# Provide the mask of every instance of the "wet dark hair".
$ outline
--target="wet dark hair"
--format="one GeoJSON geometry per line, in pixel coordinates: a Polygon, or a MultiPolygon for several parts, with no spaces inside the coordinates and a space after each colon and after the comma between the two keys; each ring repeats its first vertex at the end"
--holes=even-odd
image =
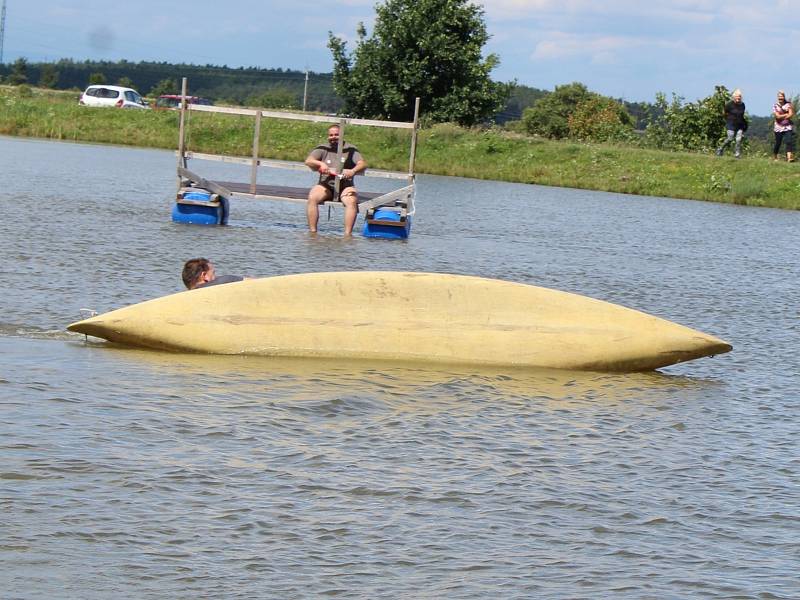
{"type": "Polygon", "coordinates": [[[182,280],[187,289],[191,289],[196,285],[199,278],[211,268],[211,262],[205,258],[195,258],[187,261],[184,266],[182,272],[182,280]]]}

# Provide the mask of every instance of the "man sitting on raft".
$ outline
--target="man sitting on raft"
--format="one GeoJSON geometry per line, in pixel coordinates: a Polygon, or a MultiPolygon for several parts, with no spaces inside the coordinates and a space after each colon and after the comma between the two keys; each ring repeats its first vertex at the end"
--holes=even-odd
{"type": "Polygon", "coordinates": [[[195,258],[187,261],[183,268],[182,275],[182,279],[187,289],[191,290],[209,286],[241,281],[245,278],[244,277],[230,275],[216,276],[215,268],[212,262],[205,258],[195,258]]]}
{"type": "Polygon", "coordinates": [[[341,165],[336,164],[339,150],[340,136],[340,125],[332,125],[328,130],[328,144],[317,146],[305,160],[305,165],[319,173],[319,182],[310,189],[307,204],[307,217],[309,229],[312,233],[316,233],[319,216],[319,205],[334,198],[336,179],[339,178],[339,199],[345,207],[344,222],[344,235],[350,237],[357,217],[358,207],[357,192],[353,184],[354,176],[366,170],[367,164],[356,147],[341,141],[342,149],[341,165]]]}

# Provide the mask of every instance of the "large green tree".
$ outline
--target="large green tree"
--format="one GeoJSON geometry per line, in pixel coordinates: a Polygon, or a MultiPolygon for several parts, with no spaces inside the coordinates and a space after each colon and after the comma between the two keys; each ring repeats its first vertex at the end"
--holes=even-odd
{"type": "Polygon", "coordinates": [[[503,107],[514,85],[494,82],[490,78],[490,73],[499,61],[496,55],[482,56],[482,49],[489,37],[483,19],[483,9],[469,0],[387,0],[375,6],[376,16],[373,35],[369,37],[362,23],[358,28],[358,41],[352,54],[347,53],[346,42],[330,33],[328,44],[334,59],[334,89],[345,102],[344,110],[359,117],[410,121],[413,117],[415,97],[420,97],[423,115],[431,122],[454,122],[468,126],[487,120],[503,107]]]}

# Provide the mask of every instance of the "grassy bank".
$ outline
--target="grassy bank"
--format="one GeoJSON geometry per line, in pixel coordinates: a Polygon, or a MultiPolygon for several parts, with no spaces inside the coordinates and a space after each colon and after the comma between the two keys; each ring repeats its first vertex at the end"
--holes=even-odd
{"type": "MultiPolygon", "coordinates": [[[[768,158],[749,156],[739,160],[697,154],[649,150],[635,147],[553,141],[516,135],[497,130],[479,131],[441,125],[421,131],[416,167],[422,173],[619,192],[800,210],[800,164],[777,163],[768,158]]],[[[45,92],[37,89],[0,87],[0,134],[173,149],[177,146],[178,112],[144,111],[85,108],[77,105],[77,93],[45,92]]],[[[224,115],[190,113],[188,132],[189,148],[195,151],[249,156],[252,150],[253,119],[224,115]]],[[[324,141],[324,125],[297,121],[267,120],[262,124],[261,157],[302,161],[311,147],[324,141]]],[[[349,127],[346,135],[367,157],[372,167],[401,171],[407,168],[408,132],[376,128],[349,127]]]]}

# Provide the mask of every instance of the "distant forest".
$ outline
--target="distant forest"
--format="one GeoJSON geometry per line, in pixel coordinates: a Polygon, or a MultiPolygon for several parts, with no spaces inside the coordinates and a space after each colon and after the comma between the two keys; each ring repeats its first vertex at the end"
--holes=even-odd
{"type": "MultiPolygon", "coordinates": [[[[290,103],[296,107],[301,108],[305,84],[305,73],[291,70],[217,66],[211,65],[175,64],[165,62],[91,61],[78,62],[68,59],[63,59],[53,63],[26,63],[27,82],[33,85],[40,85],[49,80],[50,85],[44,86],[56,89],[81,91],[99,79],[108,84],[122,84],[134,88],[145,96],[152,96],[151,92],[164,93],[179,93],[182,77],[188,78],[189,94],[208,98],[214,102],[241,105],[260,99],[266,95],[268,100],[285,105],[290,103]]],[[[322,74],[310,72],[308,76],[307,110],[322,112],[336,112],[342,104],[332,89],[332,74],[322,74]]],[[[14,64],[2,64],[0,69],[4,82],[14,71],[14,64]]]]}
{"type": "MultiPolygon", "coordinates": [[[[69,59],[63,59],[53,63],[26,63],[27,83],[58,89],[71,89],[81,91],[101,75],[105,83],[112,84],[123,82],[146,96],[151,96],[153,91],[164,94],[164,83],[170,81],[175,85],[171,93],[177,93],[182,78],[187,76],[190,94],[207,98],[218,103],[241,105],[257,105],[273,108],[302,107],[306,73],[300,71],[206,65],[174,64],[164,62],[92,61],[77,62],[69,59]]],[[[325,113],[337,112],[343,104],[333,90],[332,73],[308,73],[307,110],[325,113]]],[[[496,115],[495,121],[500,124],[521,118],[523,110],[550,91],[518,85],[503,110],[496,115]]],[[[625,106],[634,118],[638,126],[645,127],[646,105],[625,102],[625,106]]],[[[15,65],[3,63],[0,67],[0,75],[5,81],[12,73],[15,65]]]]}
{"type": "MultiPolygon", "coordinates": [[[[26,61],[0,65],[0,80],[7,82],[23,77],[27,83],[55,89],[82,91],[90,83],[122,84],[136,89],[146,97],[166,93],[178,93],[181,79],[187,76],[190,94],[207,98],[216,103],[239,105],[261,106],[265,108],[302,108],[306,77],[306,72],[289,70],[185,64],[174,64],[165,62],[87,61],[79,62],[68,59],[49,63],[30,63],[26,61]]],[[[333,90],[332,73],[308,72],[306,110],[324,113],[338,113],[343,104],[333,90]]],[[[497,125],[520,119],[524,110],[551,91],[518,85],[514,89],[505,107],[493,118],[497,125]]],[[[635,129],[643,130],[654,115],[651,103],[621,101],[633,119],[635,129]]],[[[769,136],[769,117],[752,117],[748,135],[765,139],[769,136]]]]}

